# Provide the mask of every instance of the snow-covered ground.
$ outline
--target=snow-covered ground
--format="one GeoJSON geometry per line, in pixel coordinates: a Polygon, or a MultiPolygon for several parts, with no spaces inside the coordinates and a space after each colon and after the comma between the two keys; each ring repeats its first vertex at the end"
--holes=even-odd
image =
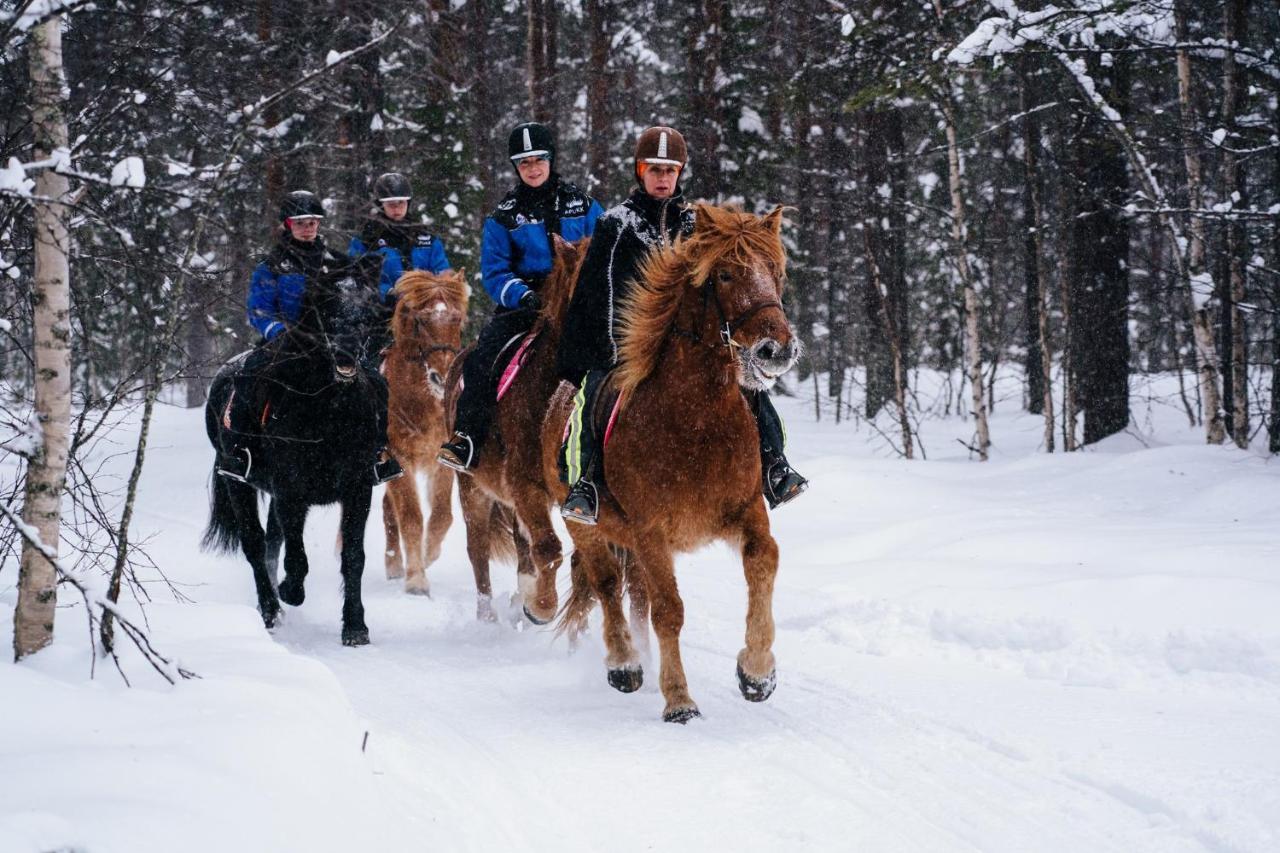
{"type": "MultiPolygon", "coordinates": [[[[271,636],[260,627],[247,564],[198,552],[210,458],[197,411],[160,410],[136,526],[158,564],[194,603],[177,603],[158,585],[147,613],[155,643],[202,677],[172,689],[126,654],[132,690],[102,661],[90,682],[82,609],[60,608],[57,645],[20,665],[0,664],[0,851],[453,850],[1280,851],[1280,464],[1259,453],[1206,447],[1173,405],[1134,398],[1140,428],[1080,454],[1037,454],[1041,423],[1005,401],[993,422],[994,458],[984,465],[966,458],[971,426],[953,419],[924,422],[928,461],[900,461],[871,429],[815,419],[804,397],[778,401],[789,422],[792,462],[814,482],[808,495],[772,515],[783,558],[775,597],[779,689],[764,705],[743,702],[734,679],[734,656],[742,643],[745,589],[739,564],[726,548],[707,549],[677,562],[688,619],[682,640],[691,691],[706,717],[685,727],[661,723],[655,664],[639,694],[619,695],[606,685],[598,637],[572,653],[546,629],[478,623],[460,521],[431,572],[433,599],[409,597],[383,578],[378,511],[369,523],[364,589],[372,646],[341,647],[334,510],[314,513],[306,535],[312,564],[307,601],[271,636]]],[[[0,572],[0,637],[10,636],[16,571],[0,572]]],[[[514,591],[514,569],[494,567],[496,597],[514,591]]],[[[129,456],[106,464],[122,477],[129,456]]]]}

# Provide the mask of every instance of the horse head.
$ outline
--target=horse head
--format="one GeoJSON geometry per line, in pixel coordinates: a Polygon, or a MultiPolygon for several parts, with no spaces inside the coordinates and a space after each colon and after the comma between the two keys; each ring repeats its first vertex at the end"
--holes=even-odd
{"type": "Polygon", "coordinates": [[[461,348],[461,330],[467,314],[468,294],[465,273],[461,270],[450,270],[437,274],[415,270],[403,274],[394,286],[398,299],[391,325],[394,350],[408,362],[421,365],[429,391],[438,399],[443,399],[448,370],[461,348]]]}
{"type": "Polygon", "coordinates": [[[295,349],[305,356],[329,366],[334,381],[345,383],[355,380],[360,373],[362,365],[371,354],[370,350],[383,315],[377,284],[382,258],[380,254],[369,254],[340,269],[325,272],[311,282],[306,291],[298,323],[291,331],[295,349]]]}
{"type": "Polygon", "coordinates": [[[620,387],[633,387],[654,371],[669,335],[674,332],[694,342],[728,353],[739,385],[750,390],[766,390],[799,359],[800,343],[791,330],[781,302],[786,278],[786,256],[781,237],[783,207],[760,217],[734,209],[700,204],[696,206],[694,233],[672,247],[652,253],[642,266],[636,285],[623,306],[620,387]]]}
{"type": "Polygon", "coordinates": [[[739,384],[750,390],[765,390],[794,365],[800,356],[799,339],[793,335],[781,303],[786,279],[786,253],[780,236],[784,210],[780,205],[763,217],[703,204],[697,206],[694,234],[686,248],[694,262],[695,280],[703,282],[705,302],[714,306],[718,337],[735,355],[739,384]]]}

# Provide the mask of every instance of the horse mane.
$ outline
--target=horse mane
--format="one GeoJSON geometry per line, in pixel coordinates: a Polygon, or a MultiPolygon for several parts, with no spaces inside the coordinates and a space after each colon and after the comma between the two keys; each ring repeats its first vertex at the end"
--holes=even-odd
{"type": "Polygon", "coordinates": [[[725,263],[748,269],[762,262],[779,281],[785,280],[786,254],[780,236],[783,208],[779,206],[765,216],[757,216],[743,211],[737,206],[718,207],[699,203],[695,208],[695,227],[692,235],[677,241],[673,246],[652,252],[644,261],[629,293],[622,303],[620,313],[619,366],[616,375],[617,386],[624,392],[632,390],[655,370],[666,339],[674,325],[679,308],[688,292],[696,291],[709,281],[716,265],[725,263]]]}
{"type": "Polygon", "coordinates": [[[579,272],[591,241],[590,236],[571,244],[557,235],[552,235],[553,265],[540,290],[543,303],[541,314],[544,322],[558,325],[562,320],[567,310],[575,288],[579,272]]]}
{"type": "Polygon", "coordinates": [[[432,273],[420,270],[411,270],[401,275],[393,288],[399,297],[399,304],[404,304],[406,308],[415,312],[427,310],[437,303],[444,302],[447,307],[465,313],[468,305],[468,288],[463,271],[450,269],[440,273],[432,273]]]}

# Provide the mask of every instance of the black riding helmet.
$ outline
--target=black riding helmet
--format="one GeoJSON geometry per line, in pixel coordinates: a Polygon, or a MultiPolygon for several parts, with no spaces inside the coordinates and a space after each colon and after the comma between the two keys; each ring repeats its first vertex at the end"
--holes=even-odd
{"type": "Polygon", "coordinates": [[[311,192],[304,190],[297,190],[286,195],[281,206],[280,216],[281,222],[289,219],[300,218],[315,218],[322,219],[326,216],[324,208],[318,197],[311,192]]]}
{"type": "Polygon", "coordinates": [[[556,150],[555,140],[551,130],[545,125],[534,122],[526,122],[515,127],[509,137],[508,152],[514,168],[521,159],[533,156],[542,156],[547,158],[553,167],[556,150]]]}
{"type": "Polygon", "coordinates": [[[412,196],[411,186],[407,177],[400,173],[391,172],[382,174],[375,180],[373,188],[374,198],[379,204],[389,201],[409,200],[412,196]]]}

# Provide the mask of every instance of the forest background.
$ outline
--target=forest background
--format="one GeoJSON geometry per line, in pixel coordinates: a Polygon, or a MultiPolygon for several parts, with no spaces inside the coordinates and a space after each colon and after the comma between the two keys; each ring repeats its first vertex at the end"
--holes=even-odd
{"type": "MultiPolygon", "coordinates": [[[[999,404],[1045,415],[1043,450],[1075,449],[1129,427],[1132,373],[1175,372],[1178,408],[1209,440],[1280,451],[1280,170],[1280,2],[1262,0],[1039,3],[923,2],[576,0],[283,3],[278,0],[103,2],[8,0],[0,5],[0,372],[4,379],[1,419],[21,437],[37,387],[33,345],[40,174],[56,173],[68,183],[73,421],[67,472],[74,530],[128,530],[75,461],[121,408],[162,393],[176,403],[199,406],[216,365],[254,342],[242,309],[251,269],[270,244],[283,193],[303,187],[319,192],[331,210],[323,231],[339,249],[370,209],[370,182],[381,171],[404,171],[416,187],[411,214],[430,224],[477,292],[481,221],[515,179],[504,154],[507,129],[523,119],[549,122],[559,137],[558,171],[610,206],[630,192],[633,139],[648,124],[682,128],[692,153],[686,195],[760,210],[790,204],[788,310],[807,352],[782,391],[813,383],[816,417],[878,422],[895,452],[919,455],[915,433],[921,419],[956,414],[974,419],[973,456],[985,459],[990,441],[984,415],[999,404]],[[33,38],[53,16],[60,16],[66,87],[56,90],[69,141],[57,156],[34,156],[33,38]],[[1025,376],[1020,400],[996,399],[994,376],[1014,364],[1025,376]],[[919,370],[944,374],[940,394],[917,395],[919,370]]],[[[492,307],[480,294],[472,302],[472,335],[492,307]]],[[[22,479],[1,483],[5,505],[17,505],[22,479]]],[[[123,535],[95,547],[124,555],[133,547],[123,535]]],[[[5,561],[21,546],[12,530],[0,535],[5,561]]],[[[95,559],[87,538],[76,542],[76,560],[95,559]]]]}

